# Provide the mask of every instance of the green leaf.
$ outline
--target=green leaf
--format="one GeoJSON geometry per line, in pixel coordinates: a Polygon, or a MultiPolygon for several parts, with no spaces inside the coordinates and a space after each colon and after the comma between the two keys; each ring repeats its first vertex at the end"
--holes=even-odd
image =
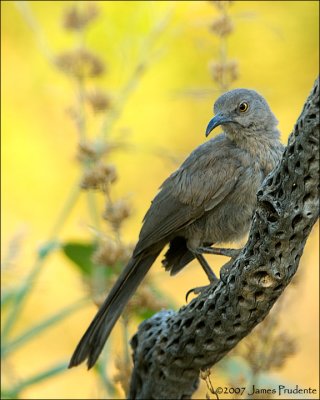
{"type": "Polygon", "coordinates": [[[46,370],[32,376],[17,384],[16,386],[9,390],[3,390],[3,394],[7,397],[4,398],[13,398],[17,399],[18,398],[21,391],[30,386],[52,377],[56,375],[66,371],[68,367],[68,363],[64,362],[56,365],[46,370]]]}
{"type": "Polygon", "coordinates": [[[96,248],[96,245],[93,243],[70,242],[63,245],[62,249],[64,253],[80,270],[84,275],[91,276],[94,266],[92,259],[92,255],[96,248]]]}
{"type": "Polygon", "coordinates": [[[3,308],[9,303],[15,300],[15,299],[17,295],[17,289],[15,288],[11,288],[9,289],[4,289],[1,294],[1,308],[3,308]]]}
{"type": "Polygon", "coordinates": [[[49,241],[40,246],[40,247],[38,250],[38,256],[40,260],[45,259],[51,252],[59,247],[60,243],[56,241],[49,241]]]}
{"type": "Polygon", "coordinates": [[[1,399],[6,400],[12,399],[16,400],[19,399],[19,394],[16,392],[12,390],[1,389],[1,399]]]}
{"type": "Polygon", "coordinates": [[[26,330],[20,335],[11,341],[8,342],[2,341],[1,352],[1,358],[6,356],[9,353],[13,351],[17,348],[21,346],[28,341],[32,339],[41,333],[46,329],[56,324],[73,313],[73,312],[82,307],[86,300],[83,300],[76,303],[66,307],[50,317],[44,320],[32,327],[26,330]]]}
{"type": "Polygon", "coordinates": [[[157,311],[146,308],[141,308],[135,311],[136,315],[136,316],[143,321],[152,317],[157,311]]]}

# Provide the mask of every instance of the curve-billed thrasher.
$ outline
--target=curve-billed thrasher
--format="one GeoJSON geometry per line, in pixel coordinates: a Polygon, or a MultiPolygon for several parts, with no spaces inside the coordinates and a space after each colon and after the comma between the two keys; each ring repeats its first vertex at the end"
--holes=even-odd
{"type": "Polygon", "coordinates": [[[240,239],[248,232],[256,203],[256,193],[264,178],[275,166],[282,154],[283,147],[279,140],[279,132],[276,127],[277,121],[264,98],[253,90],[235,89],[222,95],[216,102],[214,106],[215,117],[209,122],[206,132],[206,137],[215,127],[222,125],[224,132],[196,148],[178,169],[162,185],[145,216],[139,239],[132,256],[91,323],[78,345],[71,359],[69,367],[75,366],[87,359],[88,369],[94,365],[113,327],[127,303],[165,245],[170,244],[163,263],[172,275],[178,272],[196,257],[212,282],[216,278],[202,254],[212,252],[211,245],[217,243],[235,241],[240,239]]]}

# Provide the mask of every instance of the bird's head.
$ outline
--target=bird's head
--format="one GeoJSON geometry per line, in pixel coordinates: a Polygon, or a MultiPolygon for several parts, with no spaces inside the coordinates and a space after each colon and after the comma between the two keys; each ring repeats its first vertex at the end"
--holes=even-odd
{"type": "Polygon", "coordinates": [[[206,136],[208,136],[213,129],[220,125],[222,126],[226,134],[233,139],[235,139],[240,136],[248,136],[262,132],[266,134],[275,132],[276,128],[278,122],[269,107],[265,99],[260,94],[253,90],[243,89],[235,89],[224,94],[218,98],[214,105],[214,111],[215,115],[208,124],[206,131],[206,136]]]}

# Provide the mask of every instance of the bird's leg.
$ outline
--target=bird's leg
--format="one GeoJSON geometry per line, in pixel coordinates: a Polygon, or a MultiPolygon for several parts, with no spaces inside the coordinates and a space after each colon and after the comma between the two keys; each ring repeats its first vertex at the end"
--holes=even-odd
{"type": "Polygon", "coordinates": [[[212,283],[219,280],[218,279],[214,272],[212,270],[208,263],[205,259],[203,255],[198,253],[195,253],[195,257],[196,257],[200,264],[207,276],[211,284],[212,283]]]}
{"type": "Polygon", "coordinates": [[[207,247],[199,247],[197,250],[198,253],[203,254],[212,254],[225,256],[229,257],[233,259],[237,257],[240,253],[242,249],[231,249],[207,247]]]}
{"type": "Polygon", "coordinates": [[[208,263],[205,259],[203,255],[197,252],[194,252],[194,256],[196,257],[207,276],[209,280],[210,284],[208,285],[203,286],[190,289],[186,294],[186,302],[188,301],[188,297],[190,293],[199,294],[207,288],[213,284],[218,282],[218,278],[212,270],[208,263]]]}
{"type": "MultiPolygon", "coordinates": [[[[186,302],[190,293],[199,294],[212,284],[218,282],[218,278],[212,270],[208,263],[204,258],[203,254],[211,254],[220,255],[224,256],[229,257],[233,260],[239,255],[242,249],[234,249],[216,248],[207,246],[205,247],[201,247],[197,248],[197,250],[193,252],[209,279],[210,285],[199,287],[194,288],[189,290],[186,295],[186,302]]],[[[221,278],[221,273],[220,276],[221,278]]]]}

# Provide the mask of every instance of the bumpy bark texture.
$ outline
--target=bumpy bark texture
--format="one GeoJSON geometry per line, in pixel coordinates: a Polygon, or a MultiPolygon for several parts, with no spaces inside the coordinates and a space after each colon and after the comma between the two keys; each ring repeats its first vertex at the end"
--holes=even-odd
{"type": "Polygon", "coordinates": [[[129,397],[131,399],[183,399],[190,398],[198,385],[200,369],[211,367],[228,352],[260,322],[265,318],[274,304],[291,280],[297,269],[308,236],[318,217],[319,211],[318,181],[319,177],[319,78],[316,82],[290,137],[282,160],[271,174],[267,177],[258,193],[258,203],[248,241],[238,258],[222,267],[219,281],[177,312],[163,310],[141,324],[131,343],[133,350],[134,366],[129,397]]]}

